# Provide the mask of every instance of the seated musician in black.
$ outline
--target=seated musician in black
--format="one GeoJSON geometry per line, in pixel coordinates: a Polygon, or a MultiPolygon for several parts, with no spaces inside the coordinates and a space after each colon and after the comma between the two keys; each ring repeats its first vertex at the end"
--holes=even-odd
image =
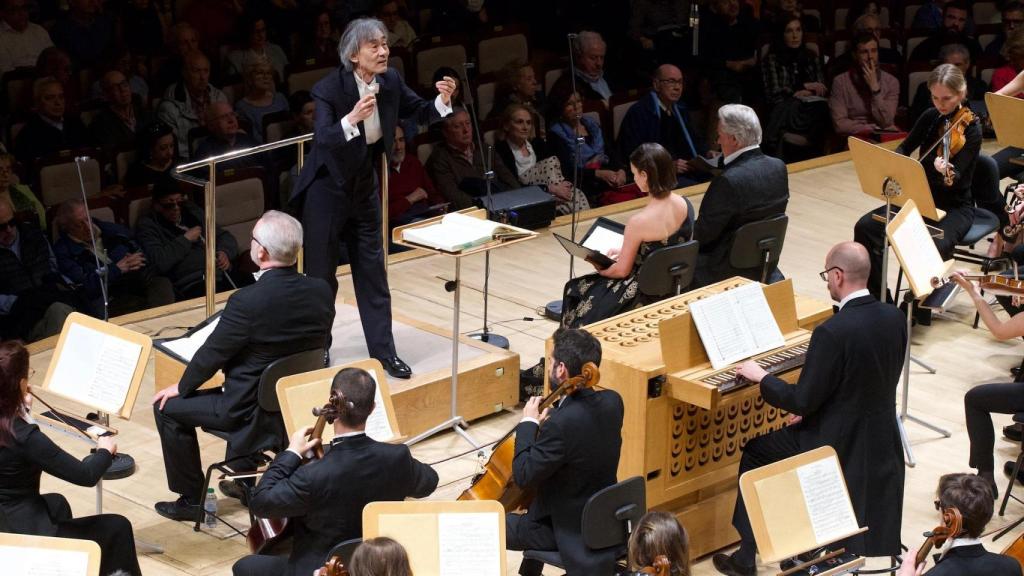
{"type": "Polygon", "coordinates": [[[334,377],[328,406],[323,409],[328,423],[333,423],[333,441],[322,459],[303,465],[303,455],[320,444],[319,438],[309,441],[310,427],[305,427],[292,435],[288,449],[278,455],[262,477],[249,504],[253,515],[264,518],[289,518],[294,527],[294,542],[289,558],[257,555],[241,558],[233,567],[234,576],[308,575],[325,563],[327,551],[340,542],[362,536],[362,510],[367,503],[378,501],[401,501],[409,497],[424,498],[437,488],[438,475],[431,467],[414,459],[406,445],[377,442],[364,433],[366,422],[373,410],[376,384],[370,374],[360,368],[344,368],[334,377]]]}
{"type": "Polygon", "coordinates": [[[31,416],[31,397],[29,383],[29,353],[20,342],[11,340],[0,343],[0,532],[66,538],[94,540],[101,549],[100,574],[125,573],[135,576],[141,574],[136,554],[132,526],[126,517],[115,514],[103,514],[74,518],[67,499],[59,493],[40,494],[40,479],[42,472],[79,486],[94,486],[108,469],[118,448],[112,436],[98,438],[96,451],[81,461],[65,452],[44,434],[31,416]]]}
{"type": "MultiPolygon", "coordinates": [[[[904,462],[894,409],[906,342],[905,319],[894,306],[875,300],[866,289],[870,266],[867,251],[856,242],[844,242],[834,246],[827,256],[822,277],[827,283],[830,297],[839,303],[839,312],[813,330],[802,371],[795,386],[767,373],[751,360],[741,365],[737,373],[760,386],[760,391],[766,403],[790,413],[789,426],[750,440],[743,449],[738,474],[829,444],[836,450],[859,526],[871,526],[870,531],[839,544],[855,554],[870,556],[887,556],[899,554],[904,477],[904,462]]],[[[742,497],[738,496],[732,522],[740,535],[740,548],[732,554],[716,554],[712,560],[719,573],[735,576],[755,576],[756,543],[742,497]]]]}
{"type": "MultiPolygon", "coordinates": [[[[299,274],[295,266],[302,243],[302,225],[295,219],[279,211],[267,211],[255,225],[250,244],[250,256],[260,269],[258,281],[235,292],[229,299],[214,330],[192,358],[179,382],[157,392],[153,398],[155,424],[160,437],[169,490],[179,495],[177,501],[159,502],[154,506],[161,516],[176,520],[191,520],[198,512],[204,480],[197,437],[199,427],[230,433],[226,457],[235,470],[250,470],[256,463],[247,461],[246,455],[264,449],[279,449],[287,441],[280,415],[265,412],[258,406],[258,387],[263,371],[275,360],[301,352],[324,349],[335,316],[334,298],[325,280],[299,274]],[[199,390],[221,368],[226,376],[223,388],[216,390],[199,390]]],[[[221,482],[221,489],[227,496],[240,497],[244,492],[232,482],[221,482]]]]}
{"type": "Polygon", "coordinates": [[[897,576],[918,576],[926,573],[930,576],[1021,576],[1021,564],[1014,557],[986,551],[980,540],[985,527],[993,516],[993,499],[987,481],[972,474],[944,474],[939,480],[936,504],[938,510],[955,509],[960,512],[962,519],[962,533],[956,537],[948,540],[940,550],[935,550],[938,559],[932,569],[925,571],[927,560],[916,567],[914,561],[918,548],[911,548],[904,556],[904,561],[897,576]]]}
{"type": "MultiPolygon", "coordinates": [[[[513,477],[517,485],[526,489],[536,489],[537,495],[525,515],[511,513],[506,516],[507,547],[512,550],[558,550],[564,563],[567,576],[604,576],[613,574],[616,551],[588,549],[582,541],[581,523],[583,507],[591,495],[615,483],[621,445],[621,431],[624,409],[621,397],[616,391],[585,388],[563,398],[557,407],[539,411],[541,397],[533,397],[525,404],[522,420],[516,428],[515,455],[513,462],[513,477]]],[[[581,375],[585,363],[601,364],[601,344],[596,338],[584,330],[561,328],[554,333],[554,345],[549,363],[551,387],[556,387],[571,377],[581,375]]],[[[519,574],[526,576],[540,576],[543,564],[524,558],[519,574]]]]}

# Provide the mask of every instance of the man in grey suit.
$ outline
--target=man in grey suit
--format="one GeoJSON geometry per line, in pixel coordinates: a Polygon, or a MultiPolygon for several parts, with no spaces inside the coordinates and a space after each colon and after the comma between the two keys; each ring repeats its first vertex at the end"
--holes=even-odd
{"type": "MultiPolygon", "coordinates": [[[[701,203],[699,215],[694,225],[694,237],[699,243],[698,263],[692,288],[700,287],[737,275],[759,280],[761,271],[759,267],[751,269],[740,269],[730,266],[730,254],[736,232],[742,225],[784,214],[788,201],[788,176],[785,164],[780,160],[766,155],[759,149],[762,133],[760,123],[754,111],[746,105],[730,104],[721,107],[718,112],[718,139],[722,150],[724,171],[712,180],[701,203]]],[[[769,278],[779,273],[776,269],[769,273],[769,278]]]]}

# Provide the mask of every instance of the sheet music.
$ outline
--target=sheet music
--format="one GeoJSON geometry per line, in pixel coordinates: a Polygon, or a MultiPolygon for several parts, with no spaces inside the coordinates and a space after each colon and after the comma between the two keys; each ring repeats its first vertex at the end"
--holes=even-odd
{"type": "Polygon", "coordinates": [[[501,576],[501,563],[500,554],[504,554],[504,547],[500,541],[499,522],[504,522],[504,518],[492,513],[440,513],[438,517],[438,534],[440,553],[440,574],[446,576],[501,576]]]}
{"type": "Polygon", "coordinates": [[[375,440],[383,442],[388,441],[396,436],[387,417],[385,405],[380,384],[377,380],[375,372],[371,370],[368,372],[375,383],[375,408],[367,418],[365,430],[366,435],[375,440]]]}
{"type": "Polygon", "coordinates": [[[105,412],[118,413],[124,404],[131,386],[133,376],[141,357],[142,346],[78,324],[71,324],[61,352],[47,388],[55,392],[105,412]]]}
{"type": "Polygon", "coordinates": [[[690,303],[690,311],[709,359],[716,370],[758,354],[785,345],[785,340],[772,313],[760,284],[751,283],[690,303]]]}
{"type": "Polygon", "coordinates": [[[623,243],[624,235],[616,231],[603,227],[596,227],[590,234],[582,245],[587,248],[595,250],[606,255],[611,248],[621,249],[623,243]]]}
{"type": "Polygon", "coordinates": [[[886,228],[894,247],[898,249],[898,253],[903,269],[909,280],[917,297],[924,297],[932,292],[932,278],[941,278],[945,273],[946,267],[918,209],[911,201],[901,209],[901,213],[906,213],[906,218],[898,227],[891,224],[886,228]]]}
{"type": "Polygon", "coordinates": [[[219,322],[219,316],[212,320],[205,326],[191,335],[172,340],[168,340],[161,343],[161,346],[177,355],[186,362],[190,362],[194,355],[202,346],[214,330],[219,322]]]}
{"type": "Polygon", "coordinates": [[[29,547],[0,545],[0,566],[4,567],[3,573],[21,576],[88,576],[89,557],[87,552],[74,550],[62,550],[38,547],[29,547]]]}
{"type": "Polygon", "coordinates": [[[798,467],[796,471],[799,479],[804,500],[816,539],[818,544],[826,544],[852,534],[858,530],[858,525],[846,490],[844,481],[837,459],[833,457],[820,460],[798,467]]]}

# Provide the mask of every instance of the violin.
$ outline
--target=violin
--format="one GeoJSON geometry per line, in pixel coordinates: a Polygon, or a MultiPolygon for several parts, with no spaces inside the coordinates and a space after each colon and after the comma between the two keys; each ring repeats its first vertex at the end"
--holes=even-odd
{"type": "Polygon", "coordinates": [[[928,555],[935,546],[941,547],[949,539],[954,538],[960,535],[962,531],[962,516],[957,508],[942,508],[942,523],[931,531],[923,533],[926,539],[917,552],[914,567],[920,566],[926,561],[928,555]]]}
{"type": "MultiPolygon", "coordinates": [[[[993,295],[1000,296],[1024,296],[1024,280],[1020,280],[997,274],[989,274],[987,275],[963,275],[964,279],[978,282],[979,288],[993,295]]],[[[942,279],[934,278],[932,282],[933,287],[937,288],[949,282],[950,278],[942,279]]]]}
{"type": "MultiPolygon", "coordinates": [[[[515,428],[496,443],[489,459],[481,472],[475,476],[470,486],[457,499],[461,501],[472,500],[498,500],[502,505],[507,513],[527,508],[535,496],[532,490],[526,490],[516,485],[512,477],[512,464],[515,454],[515,428]]],[[[598,367],[593,363],[588,362],[583,367],[579,376],[570,377],[541,401],[539,408],[541,412],[563,396],[570,395],[581,389],[590,388],[596,385],[600,378],[598,367]]]]}
{"type": "Polygon", "coordinates": [[[645,567],[639,570],[638,574],[658,576],[670,576],[671,568],[671,561],[664,555],[658,555],[654,560],[651,566],[645,567]]]}
{"type": "MultiPolygon", "coordinates": [[[[270,548],[290,534],[291,528],[288,518],[265,518],[256,516],[250,511],[250,528],[246,535],[247,544],[253,554],[260,554],[266,549],[270,548]]],[[[333,404],[328,403],[322,408],[312,408],[313,415],[317,416],[317,421],[307,437],[311,439],[321,437],[326,423],[327,415],[333,408],[333,404]]],[[[312,450],[312,458],[304,461],[321,459],[324,454],[322,444],[318,444],[312,450]]],[[[347,571],[342,574],[347,575],[347,571]]]]}
{"type": "Polygon", "coordinates": [[[349,571],[343,564],[340,556],[332,556],[319,571],[319,576],[349,576],[349,571]]]}
{"type": "Polygon", "coordinates": [[[944,134],[937,143],[938,148],[937,155],[942,156],[946,167],[943,177],[945,186],[952,186],[955,176],[954,171],[949,164],[949,158],[959,153],[966,144],[966,137],[965,133],[970,124],[976,120],[977,116],[967,107],[961,106],[950,118],[945,121],[944,134]]]}

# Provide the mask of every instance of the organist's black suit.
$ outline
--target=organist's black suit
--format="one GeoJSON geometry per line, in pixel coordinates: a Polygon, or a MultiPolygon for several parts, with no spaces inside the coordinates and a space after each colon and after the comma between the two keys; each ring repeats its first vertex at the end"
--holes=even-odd
{"type": "MultiPolygon", "coordinates": [[[[760,385],[762,395],[768,404],[804,417],[800,423],[751,440],[744,449],[740,465],[740,473],[825,445],[830,445],[837,451],[858,523],[871,529],[846,544],[849,551],[866,556],[887,556],[899,553],[904,481],[904,459],[895,414],[896,390],[900,377],[906,343],[905,319],[896,308],[867,295],[849,300],[836,314],[813,331],[805,364],[797,384],[791,385],[774,376],[765,376],[760,385]]],[[[742,499],[738,497],[732,522],[743,539],[752,542],[753,537],[742,499]]]]}
{"type": "Polygon", "coordinates": [[[197,503],[204,480],[195,428],[202,427],[230,432],[227,458],[280,444],[284,435],[283,423],[258,409],[257,399],[258,383],[265,368],[275,360],[295,353],[324,347],[335,315],[334,300],[329,288],[322,280],[301,275],[293,267],[267,269],[256,283],[236,291],[229,299],[215,329],[188,365],[178,385],[180,396],[168,399],[162,412],[158,403],[154,405],[156,425],[160,435],[169,489],[197,503]],[[197,392],[198,388],[220,369],[224,370],[225,382],[221,391],[197,392]]]}
{"type": "Polygon", "coordinates": [[[336,269],[340,254],[340,241],[347,247],[359,313],[370,356],[384,361],[396,355],[392,331],[391,301],[382,248],[380,200],[374,163],[379,161],[381,151],[392,154],[395,127],[399,118],[414,118],[421,123],[430,123],[441,118],[434,102],[422,99],[406,86],[396,71],[390,68],[375,78],[380,86],[376,98],[382,138],[368,147],[364,122],[358,124],[359,136],[347,141],[341,122],[359,100],[359,92],[353,72],[341,67],[330,73],[313,87],[312,96],[316,104],[313,145],[292,192],[292,203],[302,206],[305,254],[305,273],[326,280],[336,295],[337,291],[336,269]]]}
{"type": "Polygon", "coordinates": [[[699,242],[699,253],[693,288],[703,286],[738,275],[759,281],[761,269],[736,269],[731,266],[729,257],[736,231],[744,224],[761,220],[785,213],[788,202],[788,173],[785,165],[781,160],[763,154],[759,148],[744,152],[727,164],[723,172],[712,180],[701,202],[699,214],[695,223],[693,238],[699,242]]]}
{"type": "Polygon", "coordinates": [[[621,445],[621,431],[624,407],[621,397],[616,391],[584,389],[564,399],[539,429],[536,423],[525,421],[517,425],[513,469],[514,481],[523,488],[537,488],[537,496],[526,515],[507,514],[507,545],[509,549],[558,550],[565,564],[567,576],[610,576],[614,571],[615,554],[587,549],[582,542],[581,519],[585,502],[596,492],[615,483],[621,445]]]}
{"type": "Polygon", "coordinates": [[[362,511],[366,504],[376,501],[401,501],[408,497],[423,498],[433,492],[438,482],[438,475],[431,467],[414,459],[407,446],[377,442],[363,434],[336,438],[322,460],[303,465],[298,455],[290,451],[282,452],[269,467],[256,487],[250,508],[256,516],[275,518],[290,517],[295,529],[293,548],[286,567],[284,559],[264,556],[250,556],[235,564],[234,573],[239,576],[274,575],[288,574],[306,576],[324,564],[326,555],[332,546],[349,539],[362,537],[362,511]]]}
{"type": "Polygon", "coordinates": [[[1021,576],[1021,564],[1013,557],[989,552],[980,544],[961,546],[950,549],[934,567],[925,573],[929,576],[1021,576]]]}

